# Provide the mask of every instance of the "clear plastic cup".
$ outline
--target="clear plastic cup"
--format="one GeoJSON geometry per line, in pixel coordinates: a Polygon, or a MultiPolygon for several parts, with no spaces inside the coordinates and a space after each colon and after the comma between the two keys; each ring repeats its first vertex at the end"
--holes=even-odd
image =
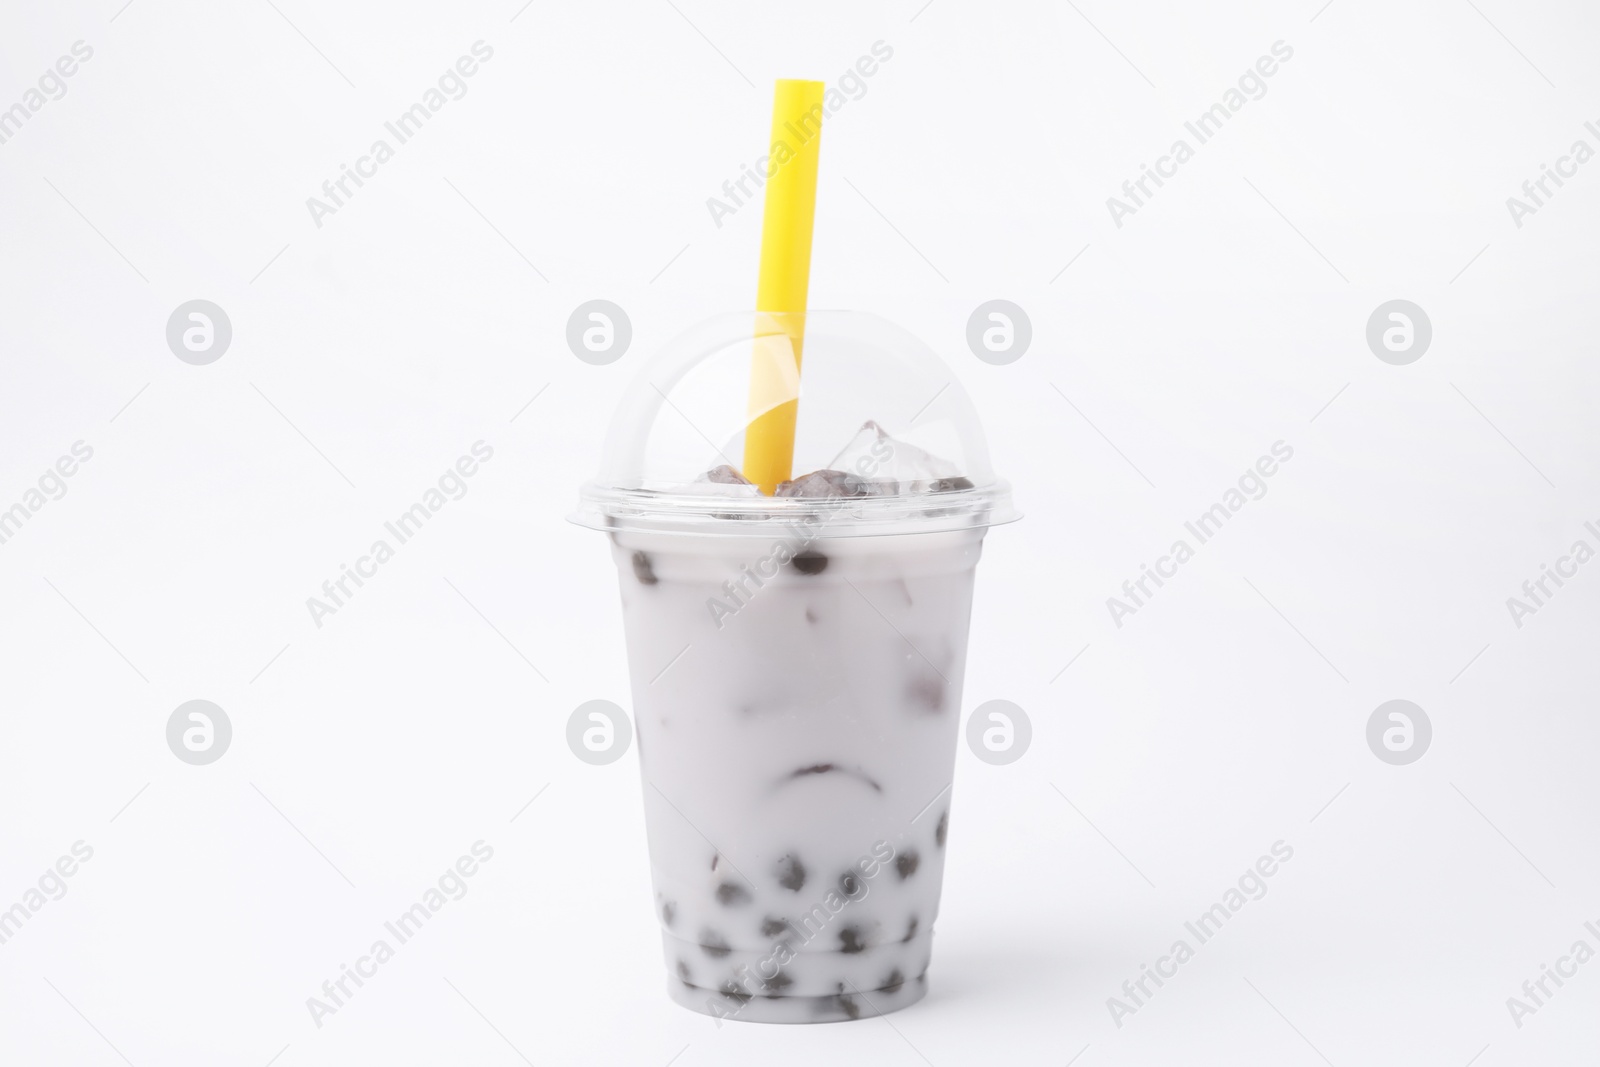
{"type": "Polygon", "coordinates": [[[794,317],[745,314],[717,318],[678,338],[641,369],[612,420],[600,475],[583,489],[575,521],[608,532],[619,571],[654,885],[673,1000],[708,1015],[754,1021],[813,1022],[860,1018],[903,1008],[924,995],[943,869],[974,573],[987,527],[1015,519],[1008,486],[993,475],[977,414],[946,366],[913,336],[872,315],[815,311],[805,316],[794,470],[799,477],[770,498],[738,480],[753,358],[770,359],[795,383],[794,317]]]}

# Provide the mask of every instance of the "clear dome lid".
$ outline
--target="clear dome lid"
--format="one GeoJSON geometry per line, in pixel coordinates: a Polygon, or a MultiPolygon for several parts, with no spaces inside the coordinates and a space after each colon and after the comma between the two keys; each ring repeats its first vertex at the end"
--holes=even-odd
{"type": "Polygon", "coordinates": [[[1008,484],[994,475],[979,418],[965,391],[942,359],[912,334],[873,314],[817,310],[801,315],[746,312],[718,316],[678,336],[641,367],[610,421],[600,473],[582,489],[573,521],[592,528],[744,535],[761,532],[760,526],[824,515],[830,537],[992,526],[1017,519],[1008,484]],[[797,398],[792,475],[769,496],[744,479],[745,441],[752,424],[797,398]]]}

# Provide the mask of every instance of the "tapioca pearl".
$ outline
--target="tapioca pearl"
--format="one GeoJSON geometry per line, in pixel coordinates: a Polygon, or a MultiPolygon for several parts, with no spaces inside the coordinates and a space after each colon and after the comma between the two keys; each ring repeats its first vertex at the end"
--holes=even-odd
{"type": "Polygon", "coordinates": [[[860,1019],[861,1015],[861,1010],[854,997],[844,993],[844,983],[838,983],[839,991],[835,999],[840,1010],[852,1020],[860,1019]]]}
{"type": "Polygon", "coordinates": [[[865,951],[869,946],[865,943],[863,931],[858,926],[851,925],[843,928],[839,931],[840,952],[847,954],[856,954],[865,951]]]}
{"type": "Polygon", "coordinates": [[[727,940],[711,928],[705,928],[700,932],[699,939],[700,946],[707,956],[714,958],[722,958],[728,956],[732,950],[727,940]]]}
{"type": "Polygon", "coordinates": [[[786,920],[767,916],[763,921],[760,928],[761,935],[770,938],[774,938],[782,936],[790,931],[790,924],[786,920]]]}
{"type": "Polygon", "coordinates": [[[822,553],[814,550],[806,550],[794,556],[790,564],[802,574],[810,576],[822,573],[828,565],[829,561],[828,557],[822,553]]]}
{"type": "Polygon", "coordinates": [[[904,985],[905,979],[901,971],[895,967],[883,981],[877,990],[885,993],[892,994],[899,992],[904,985]]]}
{"type": "Polygon", "coordinates": [[[949,810],[945,809],[942,813],[936,827],[935,837],[937,845],[942,848],[946,842],[948,827],[949,810]]]}
{"type": "Polygon", "coordinates": [[[683,959],[679,959],[676,964],[676,970],[680,979],[686,983],[690,982],[692,978],[692,973],[687,963],[683,959]]]}
{"type": "Polygon", "coordinates": [[[861,892],[863,885],[861,878],[854,870],[847,870],[838,879],[838,890],[851,900],[857,899],[857,894],[861,892]]]}
{"type": "Polygon", "coordinates": [[[644,585],[657,585],[658,579],[654,573],[651,557],[642,551],[634,551],[631,558],[633,571],[637,580],[644,585]]]}
{"type": "Polygon", "coordinates": [[[949,686],[947,680],[935,674],[920,674],[910,680],[907,687],[907,697],[918,709],[933,713],[943,712],[945,706],[947,693],[949,686]]]}
{"type": "MultiPolygon", "coordinates": [[[[819,1016],[831,1016],[844,1011],[837,1002],[838,995],[822,995],[803,999],[810,1001],[812,1014],[819,1016]]],[[[839,983],[839,989],[843,989],[843,983],[839,983]]]]}
{"type": "Polygon", "coordinates": [[[787,775],[780,785],[808,777],[838,773],[854,778],[878,793],[883,791],[881,784],[858,769],[839,766],[831,762],[824,762],[799,768],[787,775]]]}
{"type": "Polygon", "coordinates": [[[805,611],[804,616],[807,622],[814,625],[818,622],[819,617],[813,608],[807,607],[805,611]]]}
{"type": "Polygon", "coordinates": [[[715,895],[718,902],[725,906],[739,906],[749,903],[752,898],[750,891],[743,885],[733,882],[723,882],[716,887],[715,895]]]}
{"type": "Polygon", "coordinates": [[[906,932],[901,942],[910,942],[916,936],[919,926],[919,918],[914,914],[910,916],[906,932]]]}
{"type": "Polygon", "coordinates": [[[674,925],[676,914],[676,910],[675,905],[671,902],[663,902],[661,910],[662,918],[664,925],[670,929],[674,925]]]}
{"type": "Polygon", "coordinates": [[[734,1001],[742,1005],[747,1004],[754,996],[733,979],[728,979],[721,984],[719,991],[723,997],[734,1001]]]}
{"type": "Polygon", "coordinates": [[[913,850],[906,850],[898,855],[895,860],[895,868],[899,878],[903,881],[910,878],[917,870],[920,864],[920,855],[913,850]]]}
{"type": "Polygon", "coordinates": [[[763,979],[762,984],[766,997],[777,997],[783,995],[785,990],[793,985],[793,979],[780,970],[770,978],[763,979]]]}
{"type": "Polygon", "coordinates": [[[779,859],[776,866],[777,880],[780,886],[791,891],[799,892],[806,883],[807,875],[805,867],[796,855],[789,853],[779,859]]]}

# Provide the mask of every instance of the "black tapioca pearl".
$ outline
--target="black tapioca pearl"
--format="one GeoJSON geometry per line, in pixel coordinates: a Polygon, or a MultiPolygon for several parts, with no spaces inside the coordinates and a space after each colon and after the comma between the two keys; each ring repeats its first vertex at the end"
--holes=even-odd
{"type": "Polygon", "coordinates": [[[904,985],[905,979],[901,971],[897,968],[892,971],[880,986],[878,991],[891,994],[899,992],[904,985]]]}
{"type": "Polygon", "coordinates": [[[963,476],[936,479],[928,483],[928,492],[948,492],[964,490],[973,488],[974,484],[970,479],[963,476]]]}
{"type": "Polygon", "coordinates": [[[863,883],[860,877],[853,871],[845,871],[838,879],[838,890],[851,900],[856,899],[858,893],[862,893],[863,883]]]}
{"type": "Polygon", "coordinates": [[[674,924],[676,913],[675,905],[671,902],[664,902],[662,906],[661,912],[664,925],[671,928],[674,924]]]}
{"type": "Polygon", "coordinates": [[[906,850],[898,855],[895,860],[895,866],[897,874],[902,881],[911,877],[917,870],[920,864],[920,857],[918,853],[912,850],[906,850]]]}
{"type": "Polygon", "coordinates": [[[690,982],[692,978],[692,973],[685,960],[679,959],[676,965],[676,970],[680,979],[686,983],[690,982]]]}
{"type": "Polygon", "coordinates": [[[725,906],[736,906],[748,903],[752,898],[750,891],[743,885],[733,882],[723,882],[717,886],[715,892],[716,900],[725,906]]]}
{"type": "Polygon", "coordinates": [[[842,928],[839,933],[840,952],[847,954],[856,954],[865,951],[868,947],[863,939],[864,935],[859,927],[853,925],[842,928]]]}
{"type": "Polygon", "coordinates": [[[732,950],[728,942],[720,934],[709,928],[701,930],[698,943],[707,956],[714,958],[722,958],[728,956],[732,950]]]}
{"type": "Polygon", "coordinates": [[[905,935],[902,939],[903,942],[909,942],[916,936],[919,926],[919,921],[917,916],[913,914],[910,917],[905,935]]]}
{"type": "Polygon", "coordinates": [[[714,853],[710,868],[713,872],[717,869],[720,859],[720,854],[714,853]]]}
{"type": "Polygon", "coordinates": [[[771,977],[763,980],[762,985],[766,996],[773,997],[783,995],[784,991],[793,985],[793,980],[785,973],[779,971],[771,977]]]}
{"type": "Polygon", "coordinates": [[[815,775],[838,773],[855,778],[879,793],[883,791],[881,785],[869,776],[857,769],[842,767],[830,762],[825,762],[798,768],[787,777],[792,780],[815,775]]]}
{"type": "Polygon", "coordinates": [[[851,1020],[858,1020],[861,1016],[861,1010],[854,997],[843,993],[843,983],[839,985],[840,991],[835,999],[840,1010],[851,1020]]]}
{"type": "Polygon", "coordinates": [[[806,621],[810,624],[816,624],[818,620],[818,616],[814,610],[808,607],[804,613],[806,621]]]}
{"type": "Polygon", "coordinates": [[[732,978],[723,982],[719,988],[719,992],[725,997],[742,1005],[752,1000],[754,996],[732,978]]]}
{"type": "Polygon", "coordinates": [[[908,696],[921,706],[934,713],[943,711],[945,706],[948,684],[943,678],[922,675],[911,680],[907,688],[908,696]]]}
{"type": "Polygon", "coordinates": [[[807,877],[806,869],[795,854],[788,854],[779,859],[777,866],[777,881],[783,888],[797,892],[805,885],[807,877]]]}
{"type": "Polygon", "coordinates": [[[644,551],[634,551],[632,555],[632,565],[636,578],[642,585],[657,585],[658,579],[653,570],[651,558],[644,551]]]}
{"type": "Polygon", "coordinates": [[[786,920],[772,917],[768,917],[763,920],[760,930],[763,937],[773,938],[781,936],[789,932],[790,926],[786,920]]]}
{"type": "Polygon", "coordinates": [[[948,827],[948,818],[949,812],[947,808],[941,815],[937,825],[935,835],[937,845],[942,848],[946,842],[948,827]]]}
{"type": "Polygon", "coordinates": [[[822,573],[828,565],[829,561],[828,556],[814,550],[807,550],[795,555],[791,562],[793,567],[802,574],[809,575],[816,575],[822,573]]]}

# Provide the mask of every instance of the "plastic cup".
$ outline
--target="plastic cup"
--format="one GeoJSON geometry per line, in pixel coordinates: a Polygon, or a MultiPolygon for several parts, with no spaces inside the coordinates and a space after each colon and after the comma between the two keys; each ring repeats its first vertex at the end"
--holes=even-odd
{"type": "Polygon", "coordinates": [[[819,1022],[872,1016],[905,1007],[924,996],[945,856],[974,573],[987,527],[1014,519],[1008,486],[993,476],[979,422],[963,390],[933,353],[903,330],[861,313],[815,312],[807,315],[794,470],[839,472],[798,481],[772,498],[709,471],[741,455],[751,348],[781,362],[793,332],[773,317],[750,314],[716,319],[676,340],[641,370],[613,419],[600,476],[584,488],[577,522],[608,532],[619,569],[653,881],[673,1000],[715,1017],[768,1022],[819,1022]]]}

